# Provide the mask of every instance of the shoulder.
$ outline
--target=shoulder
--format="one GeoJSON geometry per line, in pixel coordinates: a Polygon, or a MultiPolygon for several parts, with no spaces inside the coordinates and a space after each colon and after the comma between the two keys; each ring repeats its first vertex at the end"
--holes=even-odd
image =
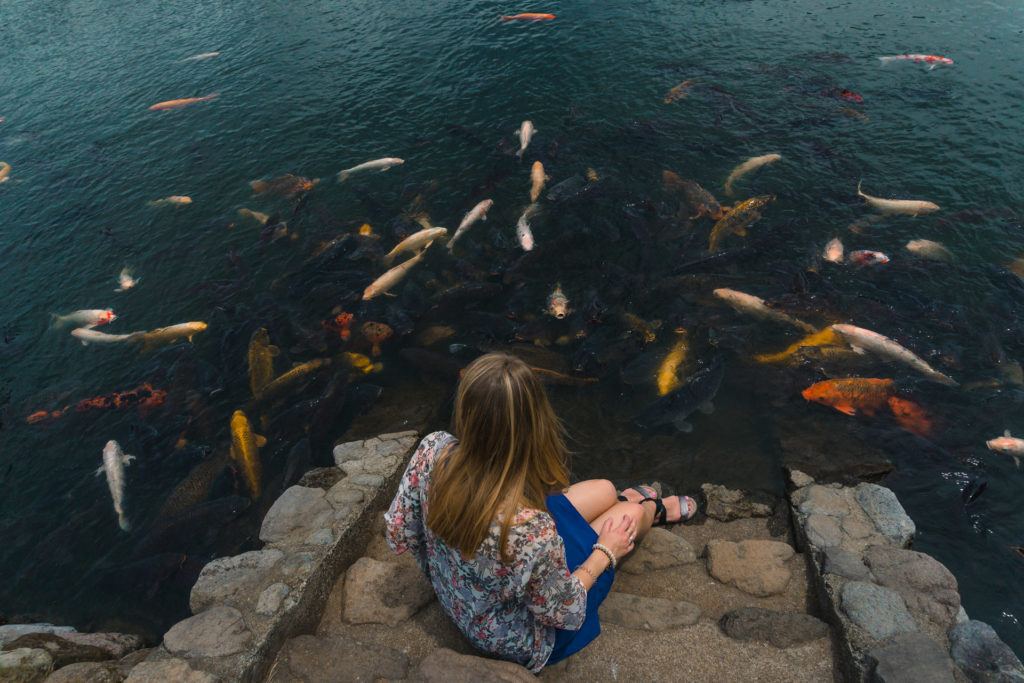
{"type": "Polygon", "coordinates": [[[425,436],[421,441],[412,459],[417,462],[422,466],[428,466],[432,465],[438,455],[448,444],[457,441],[453,435],[445,431],[435,431],[425,436]]]}
{"type": "Polygon", "coordinates": [[[510,536],[514,536],[532,545],[548,545],[560,538],[553,519],[549,513],[531,508],[522,508],[517,514],[510,529],[510,536]]]}

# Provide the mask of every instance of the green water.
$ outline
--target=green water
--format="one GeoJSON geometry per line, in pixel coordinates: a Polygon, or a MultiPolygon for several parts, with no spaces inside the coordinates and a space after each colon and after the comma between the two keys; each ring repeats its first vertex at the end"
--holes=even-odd
{"type": "MultiPolygon", "coordinates": [[[[848,321],[898,340],[965,384],[999,377],[997,359],[1024,360],[1024,285],[1004,266],[1024,252],[1021,87],[1023,9],[1011,3],[654,2],[513,6],[499,2],[214,4],[175,1],[107,6],[83,2],[1,3],[0,156],[13,170],[0,189],[0,258],[6,300],[0,315],[0,516],[0,614],[139,630],[153,636],[186,613],[187,593],[197,570],[210,557],[253,547],[263,500],[243,511],[244,485],[230,468],[217,474],[205,497],[236,502],[227,518],[183,540],[147,544],[170,494],[196,467],[225,456],[230,413],[249,399],[245,354],[251,332],[263,325],[283,351],[278,368],[341,350],[319,327],[337,305],[400,332],[384,347],[384,373],[366,378],[391,396],[416,389],[441,361],[408,362],[415,331],[436,323],[458,331],[433,350],[463,363],[481,348],[571,336],[549,356],[600,382],[551,392],[574,437],[574,473],[630,481],[655,477],[681,489],[709,481],[780,492],[784,434],[849,434],[885,454],[898,468],[888,481],[919,525],[918,548],[934,554],[957,575],[970,616],[990,622],[1018,652],[1023,651],[1021,572],[1024,518],[1016,502],[1024,475],[983,444],[1006,429],[1024,433],[1020,386],[954,391],[924,382],[906,368],[875,364],[831,373],[897,378],[937,422],[929,440],[908,435],[887,418],[852,418],[803,401],[799,390],[825,377],[816,367],[761,367],[750,356],[780,349],[799,338],[793,331],[736,314],[713,300],[711,289],[724,286],[756,294],[815,324],[848,321]],[[629,418],[653,397],[653,384],[623,385],[621,371],[645,353],[660,359],[678,325],[704,340],[693,352],[704,360],[719,354],[727,368],[713,415],[694,414],[692,433],[641,430],[629,418]],[[367,252],[309,261],[316,245],[370,222],[385,251],[411,229],[401,214],[421,209],[452,231],[464,213],[486,196],[495,201],[489,220],[472,228],[453,258],[437,246],[392,297],[362,305],[357,295],[382,269],[367,252]],[[663,168],[694,179],[724,200],[721,182],[743,158],[778,151],[784,160],[737,183],[739,198],[767,192],[778,196],[746,238],[729,237],[727,249],[755,248],[669,280],[679,267],[705,256],[710,222],[676,220],[676,200],[660,187],[663,168]],[[104,330],[116,334],[199,319],[211,326],[194,341],[142,355],[133,346],[84,346],[49,326],[49,313],[111,306],[121,318],[104,330]],[[522,263],[513,228],[528,199],[530,161],[541,160],[553,186],[592,167],[601,179],[583,197],[561,203],[545,199],[532,227],[539,247],[522,263]],[[93,411],[31,426],[25,416],[145,383],[170,391],[166,406],[144,415],[133,409],[93,411]],[[932,216],[892,218],[853,234],[846,226],[868,214],[854,192],[860,178],[872,195],[927,198],[943,208],[932,216]],[[119,531],[104,481],[93,476],[109,438],[139,458],[128,470],[127,507],[133,531],[119,531]],[[289,173],[325,179],[301,202],[252,196],[248,181],[289,173]],[[836,234],[852,249],[884,250],[893,262],[871,270],[820,263],[819,251],[836,234]],[[235,213],[240,206],[283,216],[298,238],[267,242],[235,213]],[[487,298],[437,307],[437,291],[465,282],[499,285],[487,298]],[[940,241],[958,257],[953,264],[921,262],[902,249],[914,237],[940,241]],[[402,156],[404,166],[335,184],[336,171],[381,156],[402,156]],[[948,54],[956,65],[932,70],[910,63],[881,65],[876,56],[908,52],[948,54]],[[659,339],[647,348],[616,317],[624,311],[662,322],[659,339]],[[546,296],[559,281],[578,312],[562,323],[543,316],[546,296]],[[153,102],[218,92],[219,99],[176,111],[148,112],[153,102]],[[522,164],[508,153],[523,118],[539,130],[522,164]],[[522,11],[555,11],[553,23],[502,24],[497,16],[522,11]],[[127,263],[141,279],[135,290],[115,294],[116,275],[127,263]],[[696,81],[689,98],[666,106],[665,91],[683,80],[696,81]],[[153,208],[148,200],[189,194],[191,206],[153,208]],[[960,493],[971,482],[987,481],[985,493],[966,507],[960,493]],[[834,96],[843,87],[864,97],[859,105],[834,96]],[[182,60],[212,50],[222,54],[206,61],[182,60]],[[452,357],[449,342],[470,346],[452,357]]],[[[272,411],[266,465],[269,497],[326,381],[323,377],[272,411]]],[[[371,388],[353,389],[339,429],[370,401],[371,388]]]]}

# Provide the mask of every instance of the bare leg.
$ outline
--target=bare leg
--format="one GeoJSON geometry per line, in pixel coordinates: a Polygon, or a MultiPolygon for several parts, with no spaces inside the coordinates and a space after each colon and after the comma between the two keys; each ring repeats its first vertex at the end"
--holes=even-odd
{"type": "Polygon", "coordinates": [[[591,523],[617,503],[617,494],[614,484],[607,480],[587,480],[572,485],[566,490],[565,495],[573,506],[587,522],[591,523]]]}
{"type": "Polygon", "coordinates": [[[653,503],[618,502],[591,522],[591,526],[599,535],[605,520],[612,519],[618,522],[625,515],[633,517],[637,521],[636,541],[637,545],[650,529],[653,522],[655,507],[653,503]]]}
{"type": "MultiPolygon", "coordinates": [[[[683,512],[679,496],[669,496],[662,499],[666,509],[666,521],[670,524],[682,520],[683,512]]],[[[632,502],[640,502],[644,497],[632,487],[623,491],[622,495],[632,502]]],[[[686,510],[685,511],[687,517],[692,516],[695,511],[696,501],[690,499],[686,510]]],[[[654,506],[651,502],[644,506],[654,506]]],[[[645,487],[637,487],[644,491],[645,487]]],[[[654,493],[652,489],[649,493],[654,493]]]]}

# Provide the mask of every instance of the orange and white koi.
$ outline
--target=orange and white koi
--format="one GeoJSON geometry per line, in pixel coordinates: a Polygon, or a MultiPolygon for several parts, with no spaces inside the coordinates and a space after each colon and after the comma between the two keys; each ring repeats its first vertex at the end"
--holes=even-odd
{"type": "Polygon", "coordinates": [[[863,250],[856,250],[849,253],[848,257],[848,261],[860,266],[877,265],[883,265],[889,263],[890,259],[887,255],[879,251],[863,250]]]}
{"type": "Polygon", "coordinates": [[[110,309],[82,309],[65,315],[51,314],[52,318],[52,326],[56,329],[69,325],[73,325],[77,327],[91,328],[107,324],[115,320],[118,316],[110,309]]]}
{"type": "Polygon", "coordinates": [[[899,54],[901,55],[881,56],[878,58],[883,64],[898,61],[908,61],[916,63],[923,63],[929,65],[929,71],[940,65],[951,65],[954,63],[953,59],[939,55],[913,54],[899,54]]]}
{"type": "Polygon", "coordinates": [[[174,99],[153,104],[148,109],[152,111],[159,111],[176,109],[195,104],[214,100],[219,97],[219,93],[213,93],[206,96],[174,99]]]}
{"type": "Polygon", "coordinates": [[[1012,437],[1010,430],[1006,430],[1003,436],[986,441],[986,445],[990,450],[1013,457],[1015,463],[1018,468],[1020,467],[1020,458],[1024,456],[1024,439],[1012,437]]]}
{"type": "Polygon", "coordinates": [[[547,309],[548,313],[557,319],[564,319],[571,311],[569,304],[569,299],[563,291],[559,282],[551,293],[548,298],[547,305],[547,309]]]}

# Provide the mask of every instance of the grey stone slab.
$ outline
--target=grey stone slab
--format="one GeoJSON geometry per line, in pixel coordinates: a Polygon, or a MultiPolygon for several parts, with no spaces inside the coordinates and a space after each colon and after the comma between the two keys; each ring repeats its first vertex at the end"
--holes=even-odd
{"type": "Polygon", "coordinates": [[[287,584],[281,583],[274,583],[261,592],[256,605],[256,612],[261,615],[266,616],[272,616],[279,610],[283,600],[289,595],[291,589],[287,584]]]}
{"type": "Polygon", "coordinates": [[[745,540],[738,543],[715,539],[707,543],[707,568],[712,577],[723,583],[730,584],[751,595],[762,597],[783,593],[788,585],[792,574],[786,563],[794,554],[793,548],[786,543],[764,540],[745,540]]]}
{"type": "Polygon", "coordinates": [[[703,484],[701,488],[706,500],[706,515],[711,518],[726,522],[744,518],[772,516],[777,500],[768,495],[760,492],[748,492],[730,489],[723,486],[711,484],[703,484]]]}
{"type": "Polygon", "coordinates": [[[901,633],[884,645],[871,650],[868,657],[873,666],[872,681],[876,683],[955,683],[955,666],[944,648],[923,633],[901,633]]]}
{"type": "Polygon", "coordinates": [[[344,618],[348,623],[359,624],[379,623],[393,626],[410,617],[435,597],[433,588],[417,567],[389,562],[381,562],[364,556],[350,567],[345,578],[344,618]]]}
{"type": "Polygon", "coordinates": [[[164,647],[173,654],[194,657],[216,657],[234,654],[242,651],[252,642],[252,635],[245,624],[242,613],[232,607],[218,605],[176,624],[164,635],[164,647]]]}
{"type": "Polygon", "coordinates": [[[875,639],[882,640],[898,634],[917,630],[917,626],[900,595],[895,591],[862,581],[851,581],[844,585],[841,592],[841,603],[843,612],[858,626],[875,639]]]}
{"type": "Polygon", "coordinates": [[[859,554],[837,547],[831,547],[824,550],[823,571],[843,577],[851,580],[872,582],[873,578],[869,569],[859,554]]]}
{"type": "Polygon", "coordinates": [[[296,486],[292,486],[283,493],[268,511],[262,523],[259,539],[267,543],[279,543],[289,545],[301,545],[311,533],[326,526],[333,515],[333,508],[325,499],[325,490],[296,486]]]}
{"type": "Polygon", "coordinates": [[[36,683],[45,679],[52,670],[54,665],[53,659],[46,650],[29,648],[18,648],[0,653],[0,680],[9,683],[36,683]]]}
{"type": "Polygon", "coordinates": [[[290,683],[294,681],[320,681],[334,683],[374,683],[379,680],[405,680],[409,666],[407,656],[398,650],[388,647],[346,638],[319,638],[308,634],[290,639],[285,645],[272,674],[268,679],[269,683],[290,683]]]}
{"type": "Polygon", "coordinates": [[[972,683],[1024,683],[1024,666],[1010,647],[1001,640],[992,627],[982,621],[969,620],[958,624],[950,633],[951,649],[952,657],[972,683]]]}
{"type": "Polygon", "coordinates": [[[458,653],[446,648],[440,648],[423,659],[411,680],[420,683],[476,683],[482,681],[494,681],[500,683],[535,683],[536,679],[526,668],[513,663],[458,653]]]}
{"type": "Polygon", "coordinates": [[[284,556],[283,552],[276,548],[243,553],[239,555],[215,559],[204,566],[190,594],[190,606],[192,613],[196,614],[215,604],[231,604],[236,606],[246,602],[250,602],[264,584],[267,577],[284,556]]]}
{"type": "Polygon", "coordinates": [[[4,646],[3,650],[30,649],[37,649],[46,651],[51,657],[54,668],[59,668],[73,663],[84,662],[96,662],[111,659],[111,654],[104,649],[91,645],[77,644],[63,638],[63,634],[41,633],[31,633],[22,636],[4,646]]]}
{"type": "Polygon", "coordinates": [[[684,538],[665,529],[657,527],[651,529],[631,556],[621,564],[620,571],[631,574],[641,574],[649,571],[677,566],[696,562],[696,553],[693,547],[684,538]]]}
{"type": "Polygon", "coordinates": [[[45,679],[45,683],[121,683],[125,678],[116,663],[110,662],[81,662],[65,666],[55,671],[45,679]]]}
{"type": "Polygon", "coordinates": [[[345,474],[339,467],[319,467],[310,470],[303,474],[297,483],[300,486],[310,488],[317,488],[328,490],[344,478],[345,474]]]}
{"type": "Polygon", "coordinates": [[[777,648],[787,648],[829,636],[830,630],[827,624],[813,616],[803,613],[779,611],[754,607],[744,607],[727,612],[719,622],[722,631],[732,638],[738,640],[752,640],[766,642],[777,648]]]}
{"type": "Polygon", "coordinates": [[[74,632],[77,630],[70,626],[58,626],[47,623],[32,623],[28,624],[12,624],[0,625],[0,648],[23,635],[31,633],[65,633],[74,632]]]}
{"type": "Polygon", "coordinates": [[[917,621],[936,640],[944,642],[949,631],[955,625],[960,608],[960,598],[955,577],[940,563],[928,555],[890,545],[875,545],[867,548],[864,553],[864,559],[877,583],[898,592],[917,621]]]}
{"type": "Polygon", "coordinates": [[[694,625],[700,618],[700,607],[689,602],[645,597],[613,591],[606,598],[600,607],[600,618],[604,622],[629,628],[653,631],[660,631],[694,625]]]}
{"type": "Polygon", "coordinates": [[[889,489],[875,484],[861,483],[855,489],[855,497],[863,510],[882,534],[892,542],[902,547],[906,547],[916,533],[916,526],[913,521],[906,513],[895,494],[889,489]]]}
{"type": "Polygon", "coordinates": [[[192,668],[187,661],[175,658],[143,662],[133,667],[124,683],[218,683],[221,679],[212,673],[192,668]]]}

